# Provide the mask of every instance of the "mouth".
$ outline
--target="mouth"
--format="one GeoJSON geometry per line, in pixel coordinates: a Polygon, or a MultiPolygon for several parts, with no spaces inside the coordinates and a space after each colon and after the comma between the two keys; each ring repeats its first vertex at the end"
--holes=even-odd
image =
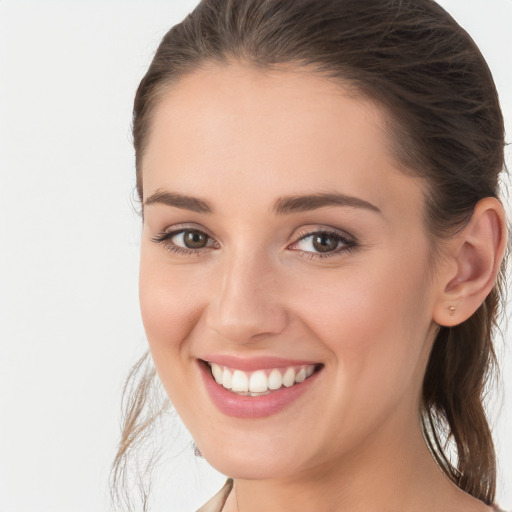
{"type": "Polygon", "coordinates": [[[264,360],[261,364],[257,361],[240,361],[229,358],[221,358],[225,361],[197,360],[207,392],[213,404],[225,415],[234,417],[255,419],[273,415],[286,408],[310,390],[318,380],[324,367],[322,363],[289,362],[285,365],[282,360],[264,360]]]}
{"type": "Polygon", "coordinates": [[[276,392],[283,388],[290,388],[303,382],[310,377],[321,368],[322,364],[294,365],[285,367],[281,367],[260,369],[253,371],[246,371],[237,369],[211,362],[205,361],[214,380],[225,389],[242,396],[253,396],[251,397],[264,396],[276,392]]]}

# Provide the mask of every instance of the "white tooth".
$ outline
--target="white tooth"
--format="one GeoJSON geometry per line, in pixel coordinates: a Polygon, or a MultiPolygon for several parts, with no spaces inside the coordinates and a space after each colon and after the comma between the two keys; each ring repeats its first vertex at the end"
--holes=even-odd
{"type": "Polygon", "coordinates": [[[223,387],[227,389],[231,389],[232,385],[232,375],[231,371],[226,368],[224,368],[222,376],[222,383],[223,387]]]}
{"type": "Polygon", "coordinates": [[[306,372],[305,368],[301,368],[297,374],[295,378],[295,382],[298,383],[299,383],[303,382],[306,378],[306,372]]]}
{"type": "Polygon", "coordinates": [[[259,393],[267,391],[268,387],[268,379],[263,371],[257,371],[252,373],[249,380],[249,392],[255,392],[259,393]]]}
{"type": "Polygon", "coordinates": [[[249,381],[247,376],[244,372],[239,370],[235,370],[233,374],[231,389],[236,392],[245,392],[249,391],[249,381]]]}
{"type": "Polygon", "coordinates": [[[295,371],[293,367],[289,367],[286,371],[283,377],[283,382],[284,386],[289,387],[293,386],[295,382],[295,371]]]}
{"type": "Polygon", "coordinates": [[[310,366],[312,365],[306,367],[306,375],[307,377],[311,376],[314,372],[314,366],[310,366]]]}
{"type": "Polygon", "coordinates": [[[223,375],[223,371],[221,367],[217,364],[213,363],[211,363],[212,374],[213,374],[215,380],[218,384],[222,385],[223,379],[222,380],[223,375]]]}
{"type": "Polygon", "coordinates": [[[269,375],[268,380],[268,388],[271,390],[275,390],[279,389],[282,385],[283,383],[283,379],[281,374],[277,369],[273,369],[269,375]]]}

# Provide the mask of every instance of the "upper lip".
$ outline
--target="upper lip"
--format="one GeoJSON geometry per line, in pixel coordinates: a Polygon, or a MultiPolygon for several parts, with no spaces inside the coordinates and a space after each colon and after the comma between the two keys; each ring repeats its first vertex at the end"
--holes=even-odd
{"type": "Polygon", "coordinates": [[[317,361],[289,359],[273,356],[241,357],[230,355],[218,355],[207,355],[202,358],[205,362],[214,363],[223,366],[244,371],[253,371],[261,369],[284,368],[292,366],[311,365],[316,365],[320,363],[317,361]]]}

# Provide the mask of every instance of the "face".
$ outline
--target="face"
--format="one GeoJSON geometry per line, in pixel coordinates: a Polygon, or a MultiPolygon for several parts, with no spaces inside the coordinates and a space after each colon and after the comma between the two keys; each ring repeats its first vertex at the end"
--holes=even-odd
{"type": "Polygon", "coordinates": [[[164,95],[154,114],[148,146],[143,160],[144,218],[140,271],[140,297],[143,320],[157,372],[172,402],[207,460],[222,473],[239,478],[273,478],[321,470],[363,453],[365,447],[393,446],[419,430],[418,397],[433,336],[432,310],[435,301],[436,277],[428,276],[430,244],[423,220],[423,182],[400,173],[391,157],[384,127],[384,113],[374,103],[349,94],[347,90],[312,72],[290,68],[264,73],[239,62],[222,67],[210,65],[184,78],[164,95]]]}

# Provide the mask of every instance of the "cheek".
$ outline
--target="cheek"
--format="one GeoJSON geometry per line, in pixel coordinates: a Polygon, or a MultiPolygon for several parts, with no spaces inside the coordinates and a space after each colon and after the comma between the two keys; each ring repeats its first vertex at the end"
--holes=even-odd
{"type": "Polygon", "coordinates": [[[370,262],[365,262],[330,273],[304,273],[296,288],[296,307],[301,309],[300,316],[309,319],[322,333],[319,337],[325,339],[343,339],[347,349],[362,350],[366,347],[374,345],[382,339],[385,330],[389,330],[398,335],[409,325],[414,325],[419,315],[425,314],[425,286],[422,267],[405,260],[404,265],[390,257],[387,262],[384,257],[370,262]]]}
{"type": "Polygon", "coordinates": [[[171,266],[164,261],[159,261],[163,257],[150,254],[142,248],[139,278],[139,296],[143,323],[156,368],[165,385],[168,375],[177,374],[181,369],[180,365],[171,363],[187,356],[184,350],[187,338],[194,327],[204,308],[204,286],[198,286],[199,278],[189,266],[186,271],[178,266],[171,266]],[[172,367],[172,372],[168,369],[172,367]]]}
{"type": "Polygon", "coordinates": [[[407,388],[417,390],[425,361],[426,347],[425,343],[430,326],[430,322],[423,266],[410,258],[387,257],[384,253],[380,258],[362,264],[361,268],[346,268],[338,275],[324,276],[316,275],[314,280],[303,279],[301,295],[297,300],[298,315],[306,322],[309,329],[332,353],[332,363],[336,368],[336,383],[334,387],[344,394],[347,400],[364,395],[371,401],[385,395],[392,399],[407,388]]]}
{"type": "Polygon", "coordinates": [[[320,437],[330,439],[333,446],[348,446],[356,443],[398,411],[402,417],[415,417],[424,370],[428,357],[425,342],[430,323],[426,314],[423,272],[381,260],[382,268],[377,261],[373,266],[365,266],[365,272],[358,272],[355,267],[341,276],[303,281],[300,298],[295,299],[303,304],[301,311],[297,313],[303,320],[313,338],[319,340],[331,354],[326,363],[329,379],[329,403],[338,405],[322,409],[323,426],[315,425],[310,427],[322,431],[320,437]]]}

